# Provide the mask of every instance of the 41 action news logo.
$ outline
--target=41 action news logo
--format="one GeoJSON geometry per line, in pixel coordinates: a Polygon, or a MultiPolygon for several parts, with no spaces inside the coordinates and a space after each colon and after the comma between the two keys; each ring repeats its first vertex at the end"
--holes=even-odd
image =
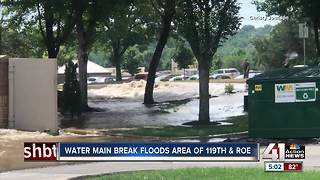
{"type": "Polygon", "coordinates": [[[294,144],[276,143],[270,143],[267,147],[263,153],[263,159],[271,159],[274,161],[283,161],[286,159],[305,159],[305,147],[304,145],[294,144]]]}

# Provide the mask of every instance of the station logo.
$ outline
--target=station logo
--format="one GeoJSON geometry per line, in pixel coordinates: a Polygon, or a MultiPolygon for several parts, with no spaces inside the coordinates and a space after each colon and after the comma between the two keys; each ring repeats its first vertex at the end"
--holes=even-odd
{"type": "Polygon", "coordinates": [[[305,146],[303,145],[293,144],[289,144],[291,145],[286,145],[285,148],[285,159],[305,159],[305,146]]]}
{"type": "Polygon", "coordinates": [[[24,161],[56,161],[57,159],[57,143],[49,143],[31,142],[25,142],[24,145],[24,161]]]}
{"type": "Polygon", "coordinates": [[[285,159],[305,159],[305,147],[304,145],[292,144],[278,143],[270,143],[266,148],[264,152],[263,153],[263,159],[271,159],[274,161],[285,161],[285,159]]]}

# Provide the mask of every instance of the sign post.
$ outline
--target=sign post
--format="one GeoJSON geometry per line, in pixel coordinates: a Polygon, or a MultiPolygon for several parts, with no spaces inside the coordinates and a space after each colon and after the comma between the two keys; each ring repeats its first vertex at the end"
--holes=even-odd
{"type": "Polygon", "coordinates": [[[306,55],[305,57],[306,52],[305,48],[306,44],[306,38],[308,38],[308,28],[305,22],[303,23],[299,23],[299,38],[302,38],[303,40],[303,45],[304,61],[304,67],[306,64],[306,55]]]}

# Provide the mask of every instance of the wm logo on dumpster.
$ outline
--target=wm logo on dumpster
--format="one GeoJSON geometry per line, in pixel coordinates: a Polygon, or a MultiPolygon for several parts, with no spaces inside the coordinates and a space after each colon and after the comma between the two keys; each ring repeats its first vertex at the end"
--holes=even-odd
{"type": "Polygon", "coordinates": [[[294,89],[293,84],[277,84],[276,87],[277,91],[291,92],[295,90],[294,89]]]}

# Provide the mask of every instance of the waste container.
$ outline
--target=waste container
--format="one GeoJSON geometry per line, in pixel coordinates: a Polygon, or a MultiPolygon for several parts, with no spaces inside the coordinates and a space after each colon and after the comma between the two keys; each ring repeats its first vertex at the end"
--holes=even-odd
{"type": "Polygon", "coordinates": [[[8,128],[8,59],[6,56],[0,55],[0,128],[8,128]]]}
{"type": "Polygon", "coordinates": [[[249,119],[249,137],[274,138],[295,138],[320,137],[320,96],[317,89],[320,87],[320,68],[316,67],[317,68],[293,68],[270,71],[247,80],[249,101],[249,109],[248,113],[249,119]]]}

